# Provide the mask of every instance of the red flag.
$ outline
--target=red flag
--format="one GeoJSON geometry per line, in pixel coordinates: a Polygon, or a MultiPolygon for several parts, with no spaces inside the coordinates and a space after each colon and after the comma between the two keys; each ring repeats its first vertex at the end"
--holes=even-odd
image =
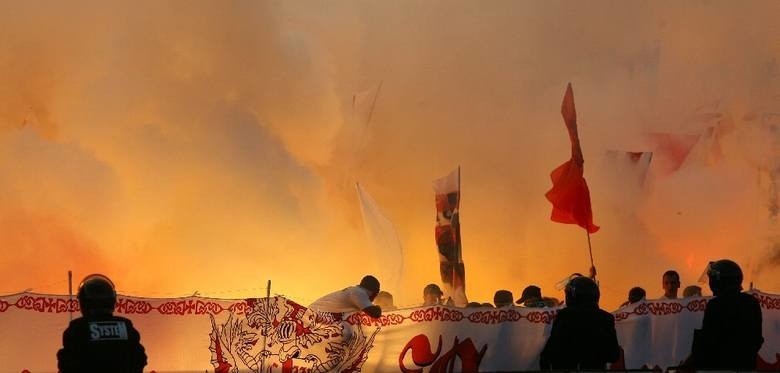
{"type": "Polygon", "coordinates": [[[561,112],[567,128],[572,146],[571,159],[552,171],[551,176],[553,187],[544,195],[553,205],[551,220],[556,222],[568,224],[576,224],[586,229],[588,233],[596,233],[600,228],[593,224],[591,205],[588,186],[583,176],[584,171],[583,167],[584,163],[577,130],[576,113],[572,88],[569,82],[562,104],[561,112]]]}

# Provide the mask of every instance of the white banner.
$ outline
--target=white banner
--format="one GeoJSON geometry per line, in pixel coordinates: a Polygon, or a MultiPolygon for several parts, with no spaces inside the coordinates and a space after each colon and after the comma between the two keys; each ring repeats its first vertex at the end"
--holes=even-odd
{"type": "MultiPolygon", "coordinates": [[[[149,357],[147,372],[321,372],[330,371],[353,372],[409,372],[538,370],[538,356],[546,340],[557,309],[509,308],[500,309],[431,307],[400,310],[384,314],[380,319],[371,319],[364,314],[349,314],[342,320],[335,314],[317,314],[281,296],[265,299],[225,300],[202,298],[160,299],[138,298],[120,296],[116,313],[131,319],[138,330],[149,357]]],[[[679,364],[689,353],[694,329],[700,326],[707,298],[690,298],[676,301],[647,301],[614,311],[619,340],[625,354],[612,368],[668,367],[679,364]]],[[[68,323],[70,306],[77,308],[77,302],[68,303],[68,297],[24,293],[0,297],[0,372],[56,372],[56,352],[61,346],[61,336],[68,323]]],[[[765,344],[760,352],[759,367],[780,369],[780,296],[755,292],[762,306],[765,344]]]]}

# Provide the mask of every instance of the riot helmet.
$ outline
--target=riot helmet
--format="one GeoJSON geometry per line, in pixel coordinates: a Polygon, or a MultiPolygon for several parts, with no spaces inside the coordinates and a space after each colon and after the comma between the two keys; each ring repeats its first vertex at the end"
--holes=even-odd
{"type": "Polygon", "coordinates": [[[567,306],[574,306],[592,303],[597,304],[600,297],[600,292],[596,283],[590,278],[583,276],[577,276],[570,279],[565,288],[565,300],[567,306]]]}
{"type": "Polygon", "coordinates": [[[116,302],[116,294],[113,282],[107,277],[101,274],[92,274],[85,277],[79,286],[77,295],[81,311],[84,316],[111,315],[114,310],[116,302]]]}
{"type": "Polygon", "coordinates": [[[709,285],[712,291],[715,296],[731,293],[738,293],[742,291],[743,274],[741,269],[738,264],[733,261],[727,259],[723,259],[710,263],[707,273],[709,280],[709,285]]]}

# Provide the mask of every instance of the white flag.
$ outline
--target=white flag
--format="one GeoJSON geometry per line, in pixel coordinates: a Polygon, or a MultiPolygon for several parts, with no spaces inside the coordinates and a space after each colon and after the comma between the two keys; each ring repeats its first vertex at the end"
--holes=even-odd
{"type": "Polygon", "coordinates": [[[375,275],[380,281],[382,289],[386,289],[393,294],[395,299],[399,299],[401,292],[401,280],[403,276],[403,248],[394,225],[383,213],[376,202],[358,182],[356,186],[366,232],[373,249],[377,263],[375,275]]]}

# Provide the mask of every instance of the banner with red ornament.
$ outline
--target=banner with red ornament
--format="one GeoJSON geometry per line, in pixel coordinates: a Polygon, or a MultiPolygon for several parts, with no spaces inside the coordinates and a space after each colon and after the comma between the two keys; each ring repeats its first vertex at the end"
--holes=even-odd
{"type": "MultiPolygon", "coordinates": [[[[146,372],[188,371],[225,373],[230,372],[351,372],[396,371],[407,372],[458,371],[537,370],[539,353],[545,342],[558,308],[455,308],[439,306],[398,310],[384,313],[380,319],[373,319],[362,313],[344,315],[313,312],[291,300],[280,297],[239,300],[230,300],[193,297],[174,299],[144,298],[119,296],[116,314],[130,318],[139,331],[149,359],[146,372]]],[[[694,329],[700,326],[707,298],[686,299],[644,301],[615,311],[616,325],[623,355],[613,368],[628,369],[676,366],[689,354],[694,329]]],[[[79,315],[78,304],[66,296],[23,293],[0,297],[0,372],[57,372],[56,352],[61,346],[62,331],[67,327],[72,310],[74,318],[79,315]]],[[[759,356],[759,368],[780,370],[780,336],[775,328],[780,322],[780,296],[754,292],[762,307],[765,342],[759,356]]]]}

